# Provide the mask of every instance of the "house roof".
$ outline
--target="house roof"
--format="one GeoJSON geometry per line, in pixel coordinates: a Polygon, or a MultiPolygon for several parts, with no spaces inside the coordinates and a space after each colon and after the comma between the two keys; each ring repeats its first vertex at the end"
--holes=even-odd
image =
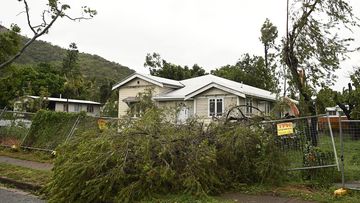
{"type": "Polygon", "coordinates": [[[138,73],[134,73],[121,81],[112,87],[112,90],[114,90],[118,88],[136,78],[140,78],[150,83],[157,85],[161,87],[165,86],[169,86],[173,87],[178,88],[184,87],[185,86],[178,81],[160,77],[149,75],[142,74],[138,73]]]}
{"type": "MultiPolygon", "coordinates": [[[[77,103],[86,104],[101,105],[101,103],[87,100],[68,99],[64,98],[45,97],[44,98],[45,100],[50,101],[69,103],[77,103]]],[[[37,99],[41,98],[38,96],[27,96],[30,98],[37,99]]]]}
{"type": "Polygon", "coordinates": [[[154,97],[154,99],[159,100],[167,100],[182,99],[187,100],[196,95],[209,89],[213,87],[224,90],[224,91],[229,92],[244,98],[247,96],[262,98],[264,99],[273,101],[276,100],[276,95],[268,91],[240,83],[212,75],[206,75],[197,77],[180,81],[179,82],[185,86],[183,87],[165,94],[154,97]]]}
{"type": "MultiPolygon", "coordinates": [[[[342,112],[343,110],[337,105],[334,107],[326,107],[325,110],[328,111],[338,111],[342,112]]],[[[347,105],[344,106],[348,109],[350,107],[347,105]]]]}

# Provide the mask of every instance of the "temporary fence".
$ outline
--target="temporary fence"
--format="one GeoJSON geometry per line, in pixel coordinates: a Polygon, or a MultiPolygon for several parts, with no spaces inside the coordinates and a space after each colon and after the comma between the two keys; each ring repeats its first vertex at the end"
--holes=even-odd
{"type": "Polygon", "coordinates": [[[9,147],[14,146],[29,149],[52,152],[56,147],[65,142],[69,142],[73,137],[85,132],[98,131],[106,130],[110,128],[117,129],[119,124],[120,120],[116,118],[102,117],[96,117],[86,116],[79,114],[68,114],[64,117],[60,116],[53,118],[53,117],[46,119],[39,123],[34,121],[35,113],[0,110],[0,146],[9,147]]]}
{"type": "Polygon", "coordinates": [[[2,109],[4,110],[0,110],[0,145],[5,146],[15,146],[13,145],[19,146],[29,132],[31,124],[32,124],[32,120],[35,114],[33,113],[24,112],[10,111],[6,111],[6,109],[2,109]]]}
{"type": "Polygon", "coordinates": [[[340,163],[342,174],[342,187],[350,188],[353,189],[360,190],[360,120],[347,120],[342,117],[338,117],[339,125],[339,144],[341,164],[340,163]]]}
{"type": "Polygon", "coordinates": [[[330,120],[327,115],[318,115],[314,116],[267,121],[263,122],[264,128],[274,134],[276,142],[280,149],[286,156],[289,162],[289,166],[288,170],[294,171],[295,170],[305,170],[325,168],[333,167],[339,169],[338,158],[333,133],[330,120]]]}

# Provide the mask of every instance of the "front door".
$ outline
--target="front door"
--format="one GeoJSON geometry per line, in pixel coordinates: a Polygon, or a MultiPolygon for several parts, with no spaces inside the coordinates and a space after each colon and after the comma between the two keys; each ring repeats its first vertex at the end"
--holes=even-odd
{"type": "Polygon", "coordinates": [[[178,122],[181,123],[185,123],[189,116],[189,109],[186,107],[181,107],[179,112],[178,115],[178,122]]]}

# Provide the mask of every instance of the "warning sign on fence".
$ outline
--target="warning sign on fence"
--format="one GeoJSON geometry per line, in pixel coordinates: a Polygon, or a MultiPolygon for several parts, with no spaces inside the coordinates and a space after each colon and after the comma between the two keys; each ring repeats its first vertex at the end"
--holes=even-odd
{"type": "Polygon", "coordinates": [[[291,122],[287,122],[285,123],[281,123],[277,124],[277,135],[282,136],[280,135],[285,135],[294,133],[293,127],[293,123],[291,122]]]}
{"type": "Polygon", "coordinates": [[[102,119],[98,119],[97,124],[98,122],[98,126],[100,130],[104,130],[107,129],[106,123],[107,124],[106,120],[102,119]]]}

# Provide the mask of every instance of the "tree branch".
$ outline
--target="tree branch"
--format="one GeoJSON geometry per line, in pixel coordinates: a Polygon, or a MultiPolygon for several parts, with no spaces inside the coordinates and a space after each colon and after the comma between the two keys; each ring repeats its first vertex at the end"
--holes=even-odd
{"type": "Polygon", "coordinates": [[[39,25],[35,26],[32,26],[31,23],[29,11],[29,8],[27,0],[24,0],[25,10],[26,8],[27,21],[28,25],[34,34],[34,35],[31,39],[27,41],[23,47],[12,57],[0,65],[0,69],[10,64],[20,57],[29,45],[35,41],[38,38],[43,35],[47,33],[49,29],[59,17],[65,17],[69,19],[74,21],[79,20],[84,20],[91,19],[95,14],[96,16],[96,11],[94,10],[90,10],[86,12],[89,13],[90,17],[81,17],[73,18],[68,15],[67,15],[63,12],[71,7],[68,5],[63,5],[59,7],[58,6],[58,1],[54,1],[53,3],[49,4],[50,10],[44,10],[42,14],[42,19],[43,23],[39,25]],[[50,13],[52,18],[52,20],[48,23],[45,16],[46,13],[50,13]]]}
{"type": "Polygon", "coordinates": [[[0,64],[0,69],[10,64],[15,60],[20,57],[22,53],[26,50],[27,47],[39,37],[46,33],[53,24],[57,19],[60,16],[61,12],[58,12],[52,20],[40,33],[36,33],[22,48],[17,54],[6,61],[4,63],[0,64]]]}
{"type": "Polygon", "coordinates": [[[27,18],[27,22],[30,28],[36,36],[37,33],[31,24],[29,10],[29,8],[26,0],[24,0],[25,7],[26,11],[27,18]]]}

